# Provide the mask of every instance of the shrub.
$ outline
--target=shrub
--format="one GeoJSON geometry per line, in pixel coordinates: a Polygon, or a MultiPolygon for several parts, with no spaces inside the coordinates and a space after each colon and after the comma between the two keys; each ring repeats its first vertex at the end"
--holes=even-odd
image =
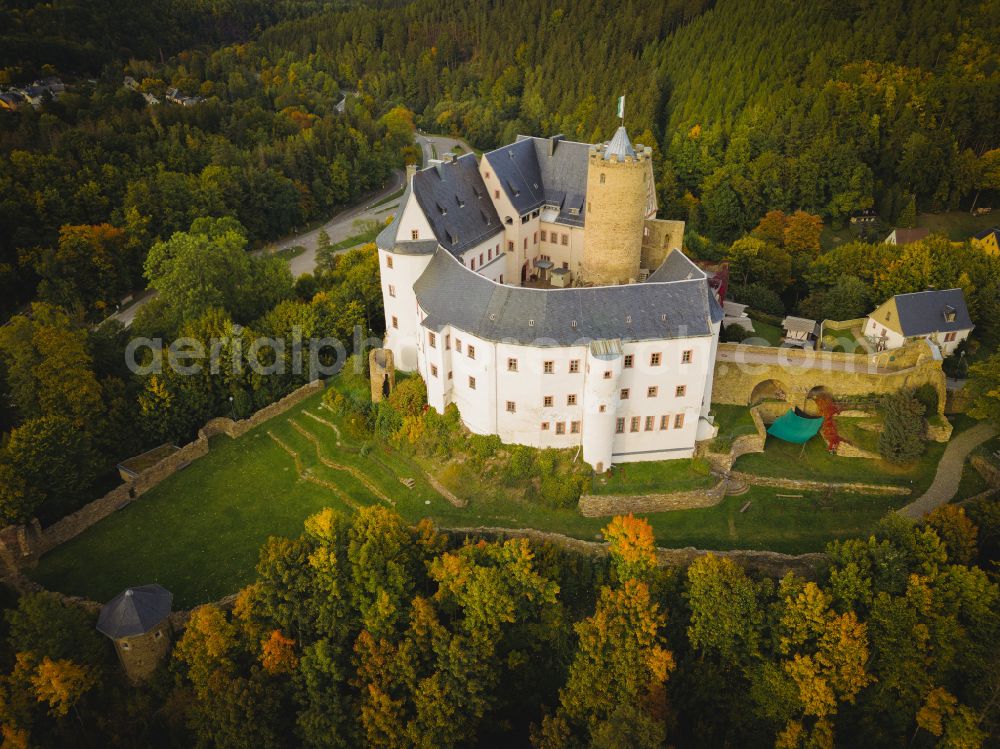
{"type": "Polygon", "coordinates": [[[535,467],[535,455],[532,449],[521,445],[517,445],[512,449],[510,459],[508,462],[506,475],[510,481],[516,482],[525,480],[531,476],[535,467]]]}
{"type": "Polygon", "coordinates": [[[878,442],[880,454],[888,460],[895,462],[903,462],[920,456],[924,450],[924,433],[923,416],[925,412],[924,405],[916,399],[911,391],[900,391],[882,398],[880,405],[883,416],[884,430],[880,433],[878,442]]]}
{"type": "Polygon", "coordinates": [[[755,334],[738,325],[732,324],[723,327],[721,337],[723,342],[741,342],[747,338],[755,334]]]}
{"type": "Polygon", "coordinates": [[[427,401],[425,382],[419,377],[409,377],[398,382],[388,398],[389,404],[403,416],[416,416],[422,412],[427,401]]]}
{"type": "Polygon", "coordinates": [[[583,483],[580,476],[566,476],[546,473],[542,476],[540,488],[540,495],[543,502],[549,507],[565,509],[572,508],[578,503],[583,483]]]}
{"type": "Polygon", "coordinates": [[[381,440],[389,440],[396,436],[403,426],[403,419],[399,412],[388,402],[384,401],[376,405],[375,414],[375,433],[381,440]]]}
{"type": "Polygon", "coordinates": [[[495,456],[502,446],[502,443],[498,435],[472,435],[468,440],[468,448],[473,455],[481,461],[495,456]]]}
{"type": "Polygon", "coordinates": [[[925,414],[929,417],[937,415],[939,406],[939,398],[937,389],[929,383],[925,383],[916,389],[914,396],[925,408],[925,414]]]}

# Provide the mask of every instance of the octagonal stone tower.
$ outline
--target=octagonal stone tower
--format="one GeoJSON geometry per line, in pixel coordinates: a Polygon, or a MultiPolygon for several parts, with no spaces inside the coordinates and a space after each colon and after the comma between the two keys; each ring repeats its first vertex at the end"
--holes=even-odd
{"type": "Polygon", "coordinates": [[[634,148],[624,127],[619,127],[610,142],[591,146],[588,158],[585,236],[581,282],[592,285],[611,285],[638,281],[645,219],[655,214],[656,209],[652,165],[652,149],[641,146],[634,148]]]}
{"type": "Polygon", "coordinates": [[[97,624],[97,630],[113,640],[117,654],[127,675],[132,682],[137,683],[150,677],[169,650],[171,636],[169,618],[173,595],[159,584],[152,584],[127,589],[102,607],[97,624]]]}

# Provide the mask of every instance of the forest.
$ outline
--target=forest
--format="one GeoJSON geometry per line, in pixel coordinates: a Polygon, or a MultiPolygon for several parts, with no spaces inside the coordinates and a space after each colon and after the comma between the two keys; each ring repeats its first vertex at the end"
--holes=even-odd
{"type": "MultiPolygon", "coordinates": [[[[542,541],[467,537],[441,532],[425,521],[411,528],[388,508],[364,507],[349,518],[328,509],[307,519],[300,538],[271,538],[261,550],[257,579],[227,606],[207,605],[192,610],[167,662],[143,686],[129,686],[108,642],[93,630],[93,616],[50,593],[32,593],[10,602],[5,615],[0,713],[5,744],[12,746],[386,747],[630,747],[927,747],[996,747],[1000,688],[1000,590],[977,562],[996,553],[998,538],[982,536],[961,507],[945,506],[917,525],[895,514],[883,520],[869,537],[831,543],[823,569],[813,578],[753,574],[726,556],[702,555],[685,568],[657,566],[651,526],[631,516],[612,518],[603,532],[608,554],[594,555],[542,541]]],[[[995,513],[997,503],[977,505],[995,513]]]]}

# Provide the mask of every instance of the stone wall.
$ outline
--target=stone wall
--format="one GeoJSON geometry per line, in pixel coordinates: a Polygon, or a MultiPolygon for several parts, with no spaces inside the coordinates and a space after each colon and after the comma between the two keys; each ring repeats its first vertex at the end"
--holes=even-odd
{"type": "Polygon", "coordinates": [[[209,452],[209,438],[222,434],[234,438],[241,436],[254,427],[287,410],[324,387],[322,380],[315,380],[301,387],[243,420],[237,421],[227,418],[213,418],[199,430],[197,438],[125,483],[43,530],[36,519],[26,526],[9,526],[0,530],[0,561],[9,573],[34,564],[40,556],[78,535],[91,526],[133,502],[162,481],[209,452]]]}
{"type": "Polygon", "coordinates": [[[760,405],[750,408],[751,417],[757,430],[752,434],[740,435],[733,440],[728,453],[712,452],[711,447],[711,441],[699,442],[696,449],[696,455],[705,458],[717,472],[725,474],[730,471],[737,458],[747,454],[763,452],[767,435],[762,413],[762,409],[760,405]]]}
{"type": "Polygon", "coordinates": [[[712,487],[706,489],[639,495],[581,495],[578,505],[579,512],[586,517],[601,517],[626,514],[644,514],[668,511],[710,507],[719,503],[725,496],[726,481],[722,480],[712,487]]]}
{"type": "Polygon", "coordinates": [[[853,354],[720,343],[714,371],[713,402],[748,406],[755,387],[765,381],[775,380],[786,395],[789,406],[805,407],[810,390],[819,386],[825,387],[835,399],[891,393],[904,388],[916,388],[926,383],[936,388],[942,409],[946,401],[945,380],[940,359],[936,359],[927,341],[918,341],[901,349],[873,354],[853,354]]]}
{"type": "Polygon", "coordinates": [[[981,455],[973,455],[970,459],[970,463],[973,467],[984,479],[991,487],[995,488],[1000,487],[1000,471],[994,463],[981,455]]]}
{"type": "MultiPolygon", "coordinates": [[[[799,555],[789,555],[776,552],[749,550],[703,550],[690,547],[671,549],[656,547],[657,566],[686,566],[698,557],[710,554],[731,559],[749,572],[778,578],[791,571],[806,579],[815,580],[826,561],[826,555],[822,553],[810,553],[799,555]]],[[[468,528],[440,528],[441,531],[459,539],[470,536],[501,540],[509,538],[526,538],[533,542],[551,543],[575,552],[601,556],[607,555],[607,543],[580,540],[556,533],[545,532],[527,528],[472,527],[468,528]]]]}
{"type": "Polygon", "coordinates": [[[830,490],[836,492],[887,495],[910,495],[910,489],[901,486],[852,482],[839,483],[763,476],[735,471],[729,475],[742,482],[748,484],[803,491],[819,491],[830,490]]]}

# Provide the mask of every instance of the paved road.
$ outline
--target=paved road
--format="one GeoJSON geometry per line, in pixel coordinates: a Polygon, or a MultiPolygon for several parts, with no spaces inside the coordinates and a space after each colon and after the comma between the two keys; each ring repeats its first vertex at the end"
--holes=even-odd
{"type": "Polygon", "coordinates": [[[901,508],[898,512],[911,518],[918,519],[936,508],[949,502],[957,492],[965,461],[971,451],[997,433],[997,429],[991,424],[983,422],[955,436],[948,444],[938,466],[934,481],[925,493],[913,502],[901,508]]]}
{"type": "Polygon", "coordinates": [[[457,146],[462,149],[461,153],[468,153],[474,151],[467,142],[459,138],[455,138],[450,136],[432,135],[427,134],[417,131],[416,140],[421,146],[423,152],[424,164],[426,165],[429,160],[435,158],[443,158],[444,154],[453,150],[457,146]]]}

